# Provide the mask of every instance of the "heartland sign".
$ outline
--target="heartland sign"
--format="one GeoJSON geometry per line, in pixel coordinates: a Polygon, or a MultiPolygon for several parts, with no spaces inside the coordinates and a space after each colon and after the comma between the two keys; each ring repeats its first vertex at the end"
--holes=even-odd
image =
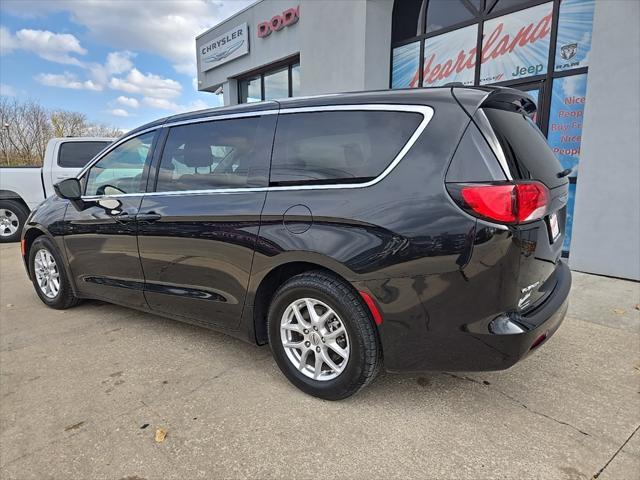
{"type": "Polygon", "coordinates": [[[203,72],[210,70],[246,54],[249,52],[249,44],[248,27],[247,23],[243,23],[235,28],[204,44],[199,49],[200,71],[203,72]]]}
{"type": "MultiPolygon", "coordinates": [[[[550,4],[544,4],[488,21],[484,25],[484,38],[480,57],[481,69],[481,84],[497,82],[546,73],[552,18],[550,4]]],[[[439,36],[426,40],[424,52],[423,86],[437,86],[453,81],[461,81],[465,84],[472,84],[477,54],[475,46],[476,40],[477,26],[472,26],[439,36]]],[[[417,87],[420,73],[416,70],[409,83],[410,87],[417,87]]]]}

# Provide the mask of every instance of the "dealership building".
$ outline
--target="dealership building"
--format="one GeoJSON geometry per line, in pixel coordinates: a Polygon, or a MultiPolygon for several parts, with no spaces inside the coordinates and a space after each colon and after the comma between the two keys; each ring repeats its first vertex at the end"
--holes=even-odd
{"type": "Polygon", "coordinates": [[[225,105],[288,97],[368,90],[433,87],[455,82],[464,85],[503,85],[527,91],[538,105],[536,121],[565,169],[571,169],[566,239],[563,250],[574,270],[640,280],[640,36],[639,31],[640,1],[628,0],[260,0],[197,37],[198,89],[219,95],[225,105]]]}

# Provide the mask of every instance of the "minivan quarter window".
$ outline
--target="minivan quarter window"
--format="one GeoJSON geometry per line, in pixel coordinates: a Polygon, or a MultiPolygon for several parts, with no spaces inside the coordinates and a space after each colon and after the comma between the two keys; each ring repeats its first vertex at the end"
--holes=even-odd
{"type": "Polygon", "coordinates": [[[171,127],[164,147],[158,173],[156,191],[161,192],[247,187],[254,168],[261,164],[268,165],[268,160],[265,156],[265,147],[273,137],[261,129],[261,117],[249,117],[245,118],[202,122],[171,127]]]}
{"type": "Polygon", "coordinates": [[[319,111],[313,112],[282,114],[279,118],[274,145],[270,181],[272,185],[311,184],[320,184],[355,181],[367,181],[379,176],[393,160],[419,126],[423,118],[422,114],[412,112],[394,111],[319,111]]]}
{"type": "Polygon", "coordinates": [[[91,167],[86,175],[86,187],[85,192],[86,196],[104,195],[106,187],[111,187],[125,194],[144,192],[146,181],[143,174],[145,165],[148,160],[155,132],[148,132],[125,141],[109,152],[91,167]]]}

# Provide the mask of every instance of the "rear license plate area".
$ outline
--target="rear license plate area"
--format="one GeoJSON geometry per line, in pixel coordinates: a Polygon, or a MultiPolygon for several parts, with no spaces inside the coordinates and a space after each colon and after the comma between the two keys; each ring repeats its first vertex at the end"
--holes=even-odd
{"type": "Polygon", "coordinates": [[[551,243],[554,243],[560,235],[560,231],[558,221],[557,215],[555,212],[548,216],[548,227],[551,243]]]}

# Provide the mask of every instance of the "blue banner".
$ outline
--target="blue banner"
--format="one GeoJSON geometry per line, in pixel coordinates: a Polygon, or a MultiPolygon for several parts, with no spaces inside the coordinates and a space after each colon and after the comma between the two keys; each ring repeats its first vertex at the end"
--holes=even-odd
{"type": "Polygon", "coordinates": [[[563,0],[560,6],[555,63],[555,71],[584,67],[588,66],[588,58],[591,47],[591,37],[595,0],[563,0]]]}

